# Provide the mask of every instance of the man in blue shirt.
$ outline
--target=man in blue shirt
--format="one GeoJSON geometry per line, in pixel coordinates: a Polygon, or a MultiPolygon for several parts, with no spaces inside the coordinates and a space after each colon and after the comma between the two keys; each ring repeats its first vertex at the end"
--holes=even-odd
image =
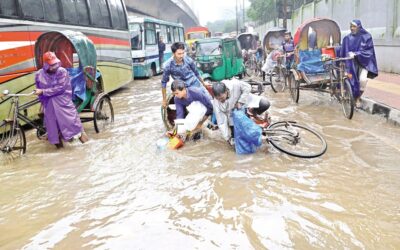
{"type": "Polygon", "coordinates": [[[163,101],[162,103],[163,107],[167,107],[166,94],[166,86],[169,80],[170,75],[175,80],[180,80],[185,82],[186,87],[196,87],[200,88],[205,94],[207,91],[205,88],[205,84],[198,71],[193,60],[189,57],[185,55],[185,44],[181,42],[177,42],[171,45],[171,50],[174,56],[165,62],[163,76],[161,81],[162,85],[162,95],[163,101]]]}
{"type": "Polygon", "coordinates": [[[200,122],[199,122],[194,130],[200,129],[202,125],[206,120],[213,112],[213,106],[208,96],[200,89],[196,87],[187,87],[184,81],[178,80],[174,80],[171,86],[171,90],[175,96],[174,100],[176,108],[176,118],[181,119],[185,118],[185,113],[186,107],[190,105],[193,102],[198,101],[206,107],[206,112],[203,118],[199,118],[200,122]]]}

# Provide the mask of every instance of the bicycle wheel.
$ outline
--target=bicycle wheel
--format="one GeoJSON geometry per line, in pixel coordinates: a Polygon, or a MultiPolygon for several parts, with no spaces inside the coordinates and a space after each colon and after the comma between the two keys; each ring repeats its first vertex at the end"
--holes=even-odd
{"type": "Polygon", "coordinates": [[[268,136],[268,140],[273,146],[279,150],[292,156],[303,158],[312,158],[317,157],[322,155],[326,152],[327,148],[327,144],[324,138],[317,132],[309,128],[294,122],[281,121],[272,124],[267,128],[266,132],[268,136]]]}
{"type": "Polygon", "coordinates": [[[113,107],[109,98],[105,96],[103,96],[99,101],[95,109],[93,118],[95,131],[98,133],[103,130],[105,129],[114,122],[114,114],[113,107]]]}
{"type": "Polygon", "coordinates": [[[299,85],[300,85],[299,81],[296,80],[294,75],[295,74],[291,73],[288,78],[288,84],[290,92],[291,97],[294,102],[297,103],[298,103],[299,97],[299,85]]]}
{"type": "Polygon", "coordinates": [[[26,140],[24,131],[17,124],[17,126],[11,121],[4,121],[0,126],[0,149],[3,153],[12,158],[15,158],[25,153],[26,151],[26,140]]]}
{"type": "Polygon", "coordinates": [[[275,67],[271,73],[270,78],[271,86],[275,93],[279,92],[283,92],[285,89],[286,81],[284,73],[282,69],[278,67],[275,67]]]}
{"type": "Polygon", "coordinates": [[[343,93],[341,90],[340,99],[340,103],[341,103],[344,116],[349,119],[353,119],[352,118],[354,111],[354,99],[350,83],[348,79],[346,79],[344,80],[343,89],[343,93]]]}
{"type": "Polygon", "coordinates": [[[245,71],[247,76],[252,77],[256,76],[257,72],[256,71],[256,66],[254,62],[252,62],[254,61],[250,59],[246,61],[245,66],[245,71]]]}

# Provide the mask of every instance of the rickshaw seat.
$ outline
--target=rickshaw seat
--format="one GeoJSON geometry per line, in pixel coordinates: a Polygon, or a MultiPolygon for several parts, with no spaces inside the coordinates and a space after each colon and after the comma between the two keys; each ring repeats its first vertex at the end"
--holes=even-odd
{"type": "Polygon", "coordinates": [[[299,51],[299,56],[300,62],[297,66],[298,70],[307,74],[312,74],[325,73],[326,71],[324,68],[324,64],[321,59],[321,50],[319,49],[315,49],[310,51],[309,50],[299,51]]]}

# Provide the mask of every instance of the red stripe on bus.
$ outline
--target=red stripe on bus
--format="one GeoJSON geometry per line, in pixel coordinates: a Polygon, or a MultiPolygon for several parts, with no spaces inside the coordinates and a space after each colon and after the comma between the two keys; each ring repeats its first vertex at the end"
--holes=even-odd
{"type": "Polygon", "coordinates": [[[27,74],[33,73],[35,70],[36,69],[32,67],[32,68],[25,69],[29,71],[29,72],[16,73],[9,75],[5,75],[1,76],[0,74],[0,84],[2,84],[6,82],[14,79],[27,74]]]}

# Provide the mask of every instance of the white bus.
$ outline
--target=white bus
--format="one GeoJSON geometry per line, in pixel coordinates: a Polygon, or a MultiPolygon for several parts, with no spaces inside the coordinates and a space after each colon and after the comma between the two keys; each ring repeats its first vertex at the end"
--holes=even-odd
{"type": "Polygon", "coordinates": [[[161,72],[158,45],[159,37],[162,36],[167,49],[164,52],[164,62],[172,56],[171,45],[175,42],[184,42],[184,30],[182,24],[174,23],[147,17],[129,17],[129,28],[131,35],[132,56],[134,75],[136,77],[150,77],[161,72]]]}

